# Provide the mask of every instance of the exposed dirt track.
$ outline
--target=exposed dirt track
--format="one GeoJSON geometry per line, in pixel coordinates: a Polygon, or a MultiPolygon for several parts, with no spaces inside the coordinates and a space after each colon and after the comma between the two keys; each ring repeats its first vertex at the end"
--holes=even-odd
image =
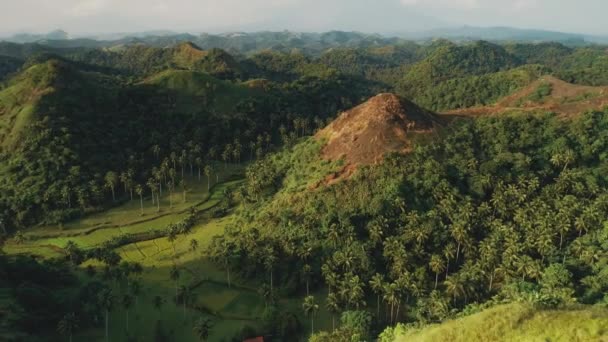
{"type": "Polygon", "coordinates": [[[446,115],[474,116],[497,115],[512,112],[552,112],[564,117],[571,117],[579,115],[589,110],[604,110],[608,105],[608,87],[595,87],[571,84],[551,76],[543,76],[528,86],[498,101],[495,105],[462,109],[445,112],[446,115]],[[538,100],[533,99],[532,96],[541,85],[549,85],[551,89],[550,94],[538,100]]]}

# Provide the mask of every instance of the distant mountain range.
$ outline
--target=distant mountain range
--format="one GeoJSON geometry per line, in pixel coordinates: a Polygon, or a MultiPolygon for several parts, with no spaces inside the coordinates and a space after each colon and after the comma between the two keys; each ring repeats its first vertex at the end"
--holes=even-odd
{"type": "Polygon", "coordinates": [[[322,33],[305,33],[288,31],[238,32],[215,34],[204,33],[200,34],[181,33],[165,30],[149,31],[134,33],[113,33],[109,34],[73,36],[62,30],[57,30],[44,34],[36,34],[22,33],[0,39],[6,41],[17,43],[38,43],[50,45],[54,47],[89,47],[93,48],[108,47],[124,44],[142,43],[154,46],[164,46],[186,41],[191,41],[204,48],[222,48],[227,50],[250,51],[257,51],[265,49],[298,48],[323,49],[334,43],[339,42],[341,46],[357,46],[378,43],[386,44],[406,40],[424,41],[440,38],[449,39],[453,41],[473,41],[477,40],[496,41],[539,42],[553,41],[575,46],[590,44],[608,44],[608,36],[596,36],[592,35],[530,29],[522,29],[507,27],[481,27],[463,26],[415,32],[396,32],[385,34],[372,34],[355,32],[333,31],[322,33]]]}
{"type": "Polygon", "coordinates": [[[549,41],[576,44],[595,43],[608,43],[608,36],[600,36],[553,31],[533,29],[523,29],[508,27],[481,27],[463,26],[461,27],[451,27],[411,33],[400,34],[399,36],[416,40],[424,40],[436,38],[443,38],[455,41],[461,40],[466,41],[476,40],[497,41],[541,42],[545,42],[549,41]]]}

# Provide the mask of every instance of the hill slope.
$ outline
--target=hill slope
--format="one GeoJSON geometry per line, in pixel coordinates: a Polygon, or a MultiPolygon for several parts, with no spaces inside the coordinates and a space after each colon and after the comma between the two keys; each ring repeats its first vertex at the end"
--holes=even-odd
{"type": "Polygon", "coordinates": [[[373,164],[379,162],[387,152],[406,152],[411,146],[410,141],[412,133],[428,133],[439,123],[439,119],[432,113],[417,106],[411,102],[392,94],[385,93],[376,96],[364,103],[350,110],[343,113],[332,123],[317,134],[317,139],[326,139],[327,143],[322,152],[325,159],[336,160],[344,157],[347,164],[355,165],[362,164],[373,164]]]}
{"type": "Polygon", "coordinates": [[[170,69],[154,75],[146,79],[141,85],[153,86],[176,94],[176,105],[183,112],[190,113],[199,112],[202,110],[210,110],[215,112],[232,113],[236,110],[237,105],[243,101],[252,98],[256,95],[263,95],[263,90],[243,83],[234,83],[218,79],[208,74],[203,72],[184,70],[176,70],[170,69]]]}
{"type": "Polygon", "coordinates": [[[525,304],[511,304],[494,307],[473,315],[420,329],[407,330],[402,327],[396,328],[394,339],[387,338],[382,341],[406,342],[443,341],[460,342],[509,341],[608,341],[608,310],[598,308],[578,308],[559,310],[539,310],[525,304]]]}
{"type": "Polygon", "coordinates": [[[565,82],[552,76],[545,76],[540,78],[536,81],[516,92],[497,101],[494,105],[450,111],[447,114],[484,115],[495,115],[513,111],[536,112],[552,112],[564,116],[573,116],[578,115],[588,110],[603,110],[608,104],[608,87],[598,87],[578,85],[565,82]]]}

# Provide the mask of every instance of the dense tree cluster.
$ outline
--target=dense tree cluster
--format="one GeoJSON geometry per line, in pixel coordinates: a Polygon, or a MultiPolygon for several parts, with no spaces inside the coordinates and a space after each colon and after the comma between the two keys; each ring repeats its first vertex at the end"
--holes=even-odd
{"type": "Polygon", "coordinates": [[[206,175],[205,168],[210,167],[209,173],[215,174],[221,163],[237,163],[262,156],[277,145],[323,126],[326,119],[339,111],[350,107],[371,94],[368,88],[340,75],[299,78],[292,82],[273,85],[255,92],[223,83],[209,76],[202,77],[192,74],[156,84],[127,85],[119,78],[106,74],[81,70],[78,65],[66,60],[52,58],[31,67],[8,85],[3,104],[14,117],[7,116],[8,126],[0,128],[3,143],[0,155],[3,165],[0,171],[0,216],[7,231],[25,227],[37,222],[52,223],[61,222],[85,213],[102,209],[126,198],[133,198],[137,188],[141,186],[143,195],[149,194],[151,182],[157,185],[156,198],[165,186],[166,190],[183,189],[184,173],[199,178],[206,175]],[[42,89],[52,89],[51,93],[30,104],[32,96],[42,89]],[[36,112],[29,116],[21,111],[24,106],[36,105],[36,112]],[[23,122],[11,130],[11,120],[23,122]]]}
{"type": "Polygon", "coordinates": [[[302,174],[312,169],[332,170],[315,156],[316,144],[309,143],[252,165],[243,197],[247,199],[239,214],[240,222],[215,241],[213,251],[219,265],[265,281],[275,290],[290,294],[307,293],[313,288],[326,287],[328,292],[327,302],[335,313],[372,306],[378,320],[387,324],[410,320],[437,321],[473,302],[484,302],[496,295],[512,299],[525,293],[540,295],[546,303],[579,301],[585,303],[604,301],[608,283],[606,276],[608,204],[606,146],[608,142],[608,121],[604,112],[586,114],[574,121],[563,121],[551,115],[486,118],[454,124],[437,142],[417,147],[409,156],[391,156],[383,165],[361,169],[352,179],[327,187],[306,191],[324,172],[303,179],[302,174]]]}

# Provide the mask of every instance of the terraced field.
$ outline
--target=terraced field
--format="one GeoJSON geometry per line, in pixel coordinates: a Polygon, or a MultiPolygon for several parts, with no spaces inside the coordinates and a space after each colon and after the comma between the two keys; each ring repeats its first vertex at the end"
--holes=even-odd
{"type": "MultiPolygon", "coordinates": [[[[234,167],[216,184],[211,186],[208,193],[206,180],[189,179],[187,202],[183,202],[182,193],[173,193],[173,207],[169,209],[169,198],[167,194],[162,198],[160,213],[149,199],[144,199],[144,215],[140,214],[140,203],[138,198],[104,212],[91,215],[68,223],[62,226],[38,227],[27,232],[22,241],[9,240],[3,248],[7,254],[28,254],[44,258],[65,257],[64,247],[71,240],[84,249],[95,248],[112,239],[127,234],[133,234],[141,239],[115,249],[123,260],[140,263],[144,269],[141,279],[143,290],[136,306],[129,310],[129,336],[135,336],[141,341],[154,340],[157,322],[161,321],[162,331],[173,341],[197,341],[192,331],[193,322],[202,317],[212,318],[213,324],[210,341],[221,341],[225,338],[231,338],[245,326],[260,327],[266,305],[257,291],[260,284],[233,276],[230,287],[227,282],[225,270],[219,268],[206,257],[206,250],[214,236],[220,235],[235,220],[232,214],[215,219],[211,213],[222,201],[226,192],[242,183],[238,177],[242,170],[234,167]],[[148,239],[150,232],[159,231],[184,219],[193,207],[198,213],[199,221],[188,235],[181,235],[172,243],[164,236],[148,239]],[[184,310],[181,304],[173,303],[176,285],[191,287],[195,301],[184,310]],[[181,273],[177,283],[170,279],[170,269],[175,264],[181,273]],[[152,302],[156,296],[162,297],[165,301],[159,311],[152,302]],[[198,250],[192,251],[189,244],[195,238],[199,244],[198,250]]],[[[124,341],[127,335],[126,310],[117,303],[110,316],[110,341],[124,341]]],[[[304,329],[308,329],[309,320],[302,315],[301,298],[281,298],[280,308],[299,314],[304,329]]],[[[103,323],[99,328],[82,331],[74,336],[74,340],[104,340],[103,323]]],[[[325,310],[320,310],[315,327],[331,327],[331,319],[325,310]]],[[[113,290],[118,299],[126,292],[127,284],[123,281],[115,284],[113,290]]],[[[83,269],[91,265],[100,273],[101,263],[90,260],[81,265],[83,269]]],[[[319,299],[326,296],[319,294],[319,299]]]]}

